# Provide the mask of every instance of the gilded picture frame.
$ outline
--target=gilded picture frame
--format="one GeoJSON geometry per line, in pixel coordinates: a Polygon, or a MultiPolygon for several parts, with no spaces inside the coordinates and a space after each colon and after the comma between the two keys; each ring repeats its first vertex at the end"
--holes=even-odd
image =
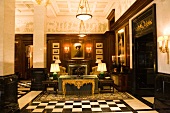
{"type": "Polygon", "coordinates": [[[116,51],[117,55],[117,64],[121,63],[121,65],[126,65],[126,55],[125,57],[126,53],[125,48],[126,48],[125,37],[125,29],[123,28],[121,29],[118,31],[117,30],[116,37],[116,47],[117,53],[116,51]]]}
{"type": "Polygon", "coordinates": [[[96,55],[96,61],[98,59],[103,60],[103,55],[96,55]]]}
{"type": "Polygon", "coordinates": [[[60,48],[60,43],[53,43],[52,46],[54,48],[60,48]]]}
{"type": "Polygon", "coordinates": [[[71,50],[71,59],[84,59],[84,44],[82,43],[72,43],[71,50]]]}
{"type": "Polygon", "coordinates": [[[52,55],[52,57],[53,61],[61,59],[59,57],[59,56],[60,55],[52,55]]]}
{"type": "Polygon", "coordinates": [[[103,49],[96,49],[96,54],[103,54],[103,49]]]}
{"type": "Polygon", "coordinates": [[[96,48],[103,48],[103,43],[96,43],[96,48]]]}
{"type": "Polygon", "coordinates": [[[60,52],[60,50],[58,49],[53,49],[53,54],[59,54],[60,52]]]}

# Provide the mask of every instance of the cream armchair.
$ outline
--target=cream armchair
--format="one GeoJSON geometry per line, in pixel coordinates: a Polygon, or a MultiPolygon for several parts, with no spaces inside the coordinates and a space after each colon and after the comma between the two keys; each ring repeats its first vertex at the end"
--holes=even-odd
{"type": "Polygon", "coordinates": [[[90,75],[99,75],[100,73],[101,72],[97,71],[98,66],[94,66],[96,67],[92,67],[92,72],[90,72],[90,75]]]}
{"type": "Polygon", "coordinates": [[[60,68],[60,72],[57,73],[60,75],[68,75],[68,73],[66,73],[66,68],[61,66],[59,66],[60,68]]]}

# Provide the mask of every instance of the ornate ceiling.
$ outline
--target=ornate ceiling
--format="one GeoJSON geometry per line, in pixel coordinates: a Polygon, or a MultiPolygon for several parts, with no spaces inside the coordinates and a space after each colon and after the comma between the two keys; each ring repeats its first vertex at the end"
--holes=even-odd
{"type": "MultiPolygon", "coordinates": [[[[49,0],[49,2],[47,4],[47,16],[50,17],[63,16],[70,15],[68,16],[73,15],[75,16],[77,12],[79,3],[80,0],[49,0]]],[[[116,3],[121,1],[123,0],[88,0],[91,12],[93,16],[102,16],[106,17],[114,7],[116,3]]],[[[34,4],[33,0],[16,0],[16,15],[33,15],[34,13],[34,4]]],[[[126,1],[128,0],[124,0],[122,1],[126,1]]]]}
{"type": "MultiPolygon", "coordinates": [[[[80,0],[48,0],[47,5],[46,3],[47,10],[46,33],[77,33],[79,28],[79,22],[76,16],[80,0]]],[[[108,22],[107,17],[113,8],[114,10],[115,8],[115,20],[116,20],[137,0],[88,0],[89,5],[90,7],[91,13],[93,16],[92,18],[85,22],[86,33],[98,33],[102,34],[108,30],[108,22]]],[[[18,33],[30,33],[32,34],[34,30],[33,23],[34,25],[34,8],[35,4],[34,0],[16,0],[15,11],[15,32],[18,33]]]]}

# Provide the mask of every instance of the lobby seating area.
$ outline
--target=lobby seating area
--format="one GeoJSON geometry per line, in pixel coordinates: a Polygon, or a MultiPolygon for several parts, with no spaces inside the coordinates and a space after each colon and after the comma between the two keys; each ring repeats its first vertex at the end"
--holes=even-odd
{"type": "Polygon", "coordinates": [[[90,75],[99,75],[99,73],[101,72],[97,71],[98,66],[94,66],[93,68],[92,66],[92,72],[90,72],[90,75]]]}
{"type": "Polygon", "coordinates": [[[170,9],[170,0],[89,0],[89,2],[86,0],[1,0],[0,5],[1,12],[0,21],[2,29],[0,33],[0,47],[0,101],[0,113],[170,113],[170,47],[170,17],[167,13],[170,9]],[[90,13],[81,11],[90,5],[90,13]],[[79,31],[84,28],[83,34],[79,31]],[[78,14],[79,8],[82,14],[78,14]],[[78,17],[84,15],[83,19],[78,17]],[[89,5],[81,3],[81,1],[89,5]],[[87,16],[90,18],[85,18],[87,16]]]}
{"type": "MultiPolygon", "coordinates": [[[[149,113],[158,113],[158,111],[154,110],[153,107],[149,106],[131,95],[127,93],[128,95],[132,97],[132,99],[128,99],[118,100],[120,99],[112,100],[105,99],[95,100],[96,99],[90,100],[75,100],[69,99],[71,100],[50,101],[36,101],[36,98],[46,92],[47,93],[46,91],[31,91],[29,92],[18,99],[18,101],[20,109],[20,113],[47,113],[45,112],[52,113],[69,113],[73,112],[78,113],[76,112],[83,113],[89,113],[93,112],[94,113],[101,112],[105,112],[109,113],[114,112],[120,113],[118,112],[125,113],[138,113],[142,112],[149,113]]],[[[29,81],[19,81],[18,84],[22,84],[22,85],[22,89],[25,85],[27,89],[28,87],[29,81]]],[[[146,99],[150,100],[148,99],[152,100],[153,98],[154,97],[149,97],[146,99]]],[[[153,101],[148,102],[153,105],[153,101]]],[[[116,89],[114,92],[117,93],[116,89]]],[[[18,89],[21,88],[21,87],[18,87],[18,89]]],[[[52,92],[47,92],[50,93],[54,93],[52,92]]],[[[106,93],[104,94],[108,94],[110,93],[106,93]]]]}
{"type": "Polygon", "coordinates": [[[68,75],[67,71],[66,73],[66,68],[62,66],[59,66],[60,70],[60,72],[58,72],[58,75],[68,75]]]}

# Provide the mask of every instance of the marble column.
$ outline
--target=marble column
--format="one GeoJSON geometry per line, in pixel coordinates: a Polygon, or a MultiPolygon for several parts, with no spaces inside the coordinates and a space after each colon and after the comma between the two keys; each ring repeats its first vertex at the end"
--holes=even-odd
{"type": "Polygon", "coordinates": [[[14,51],[15,31],[15,0],[0,0],[0,76],[11,75],[9,74],[14,74],[14,51]]]}
{"type": "Polygon", "coordinates": [[[46,6],[44,5],[39,5],[35,4],[34,7],[34,24],[33,41],[33,68],[46,68],[46,6]]]}

